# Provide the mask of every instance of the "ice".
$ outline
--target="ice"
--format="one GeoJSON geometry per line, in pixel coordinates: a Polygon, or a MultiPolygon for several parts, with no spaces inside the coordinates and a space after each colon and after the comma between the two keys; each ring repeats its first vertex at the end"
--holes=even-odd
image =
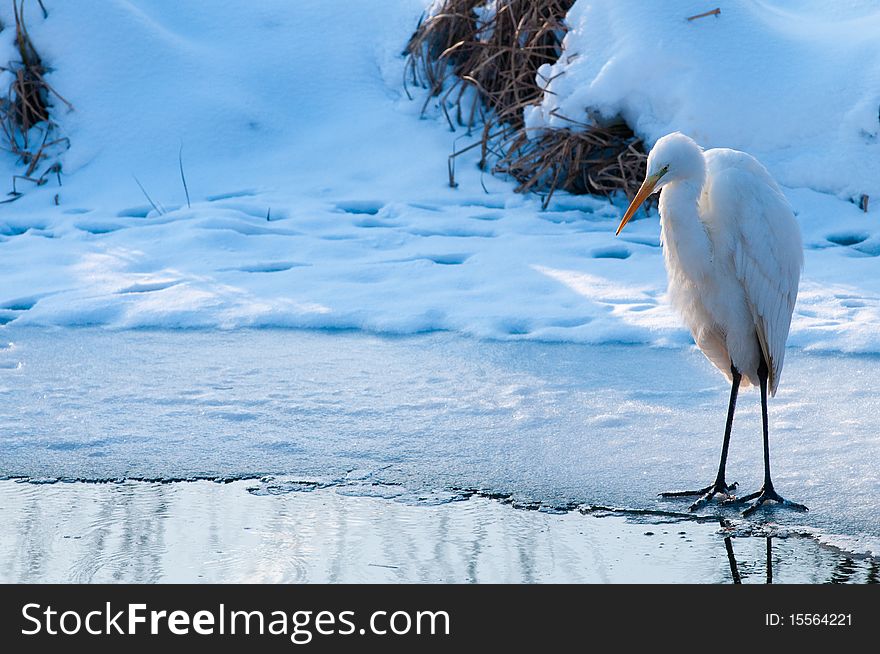
{"type": "MultiPolygon", "coordinates": [[[[22,363],[19,369],[0,371],[0,472],[10,475],[91,480],[130,478],[157,480],[277,477],[250,483],[257,494],[281,494],[329,486],[349,495],[378,496],[406,503],[443,503],[478,492],[535,508],[568,508],[582,504],[673,511],[685,511],[688,501],[660,500],[659,491],[709,484],[717,467],[728,394],[727,384],[697,351],[686,348],[481,341],[451,334],[381,337],[356,332],[273,330],[128,331],[15,329],[11,333],[17,348],[0,356],[22,363]]],[[[780,493],[811,507],[806,515],[773,508],[757,518],[848,539],[877,554],[880,486],[875,464],[880,453],[880,358],[826,354],[794,350],[787,359],[784,383],[771,404],[771,450],[775,484],[780,493]]],[[[763,474],[758,394],[742,392],[733,433],[727,478],[746,492],[759,488],[763,474]]],[[[720,514],[738,520],[736,509],[721,509],[720,514]]]]}
{"type": "Polygon", "coordinates": [[[242,492],[246,482],[166,484],[127,482],[119,484],[74,484],[43,487],[0,481],[0,516],[8,527],[0,531],[0,579],[9,583],[239,583],[416,583],[533,583],[540,582],[593,583],[732,583],[731,566],[735,566],[743,583],[764,583],[768,576],[767,543],[772,547],[772,574],[774,583],[877,583],[879,570],[873,559],[859,559],[804,538],[733,538],[729,560],[717,524],[690,521],[649,525],[621,515],[607,516],[520,511],[483,497],[441,506],[414,505],[377,498],[345,496],[326,488],[265,498],[242,492]]]}

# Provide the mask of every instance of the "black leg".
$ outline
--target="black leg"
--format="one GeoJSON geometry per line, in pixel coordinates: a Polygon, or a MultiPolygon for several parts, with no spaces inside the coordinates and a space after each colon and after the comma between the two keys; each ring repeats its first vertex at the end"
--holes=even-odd
{"type": "Polygon", "coordinates": [[[761,490],[738,499],[737,502],[744,502],[756,499],[754,503],[743,512],[744,517],[750,515],[768,501],[775,501],[787,507],[803,511],[808,510],[806,506],[786,500],[775,491],[771,478],[770,469],[769,440],[767,393],[768,374],[769,372],[767,364],[762,355],[758,371],[760,386],[762,409],[762,416],[764,459],[764,482],[761,490]]]}
{"type": "Polygon", "coordinates": [[[773,489],[770,471],[769,438],[769,428],[767,388],[769,370],[762,354],[760,365],[758,371],[760,383],[760,388],[762,412],[762,425],[763,439],[764,461],[764,489],[772,491],[773,489]]]}
{"type": "Polygon", "coordinates": [[[716,480],[716,485],[726,486],[725,480],[726,466],[730,440],[739,387],[741,382],[741,375],[737,369],[731,365],[732,381],[727,418],[720,462],[716,480]]]}
{"type": "Polygon", "coordinates": [[[695,491],[675,491],[660,493],[664,497],[701,496],[691,505],[690,510],[694,510],[700,506],[708,502],[717,494],[728,496],[736,487],[736,483],[728,486],[726,482],[726,465],[733,422],[739,388],[741,381],[741,373],[731,364],[732,380],[728,411],[722,448],[720,463],[715,482],[711,485],[695,491]]]}

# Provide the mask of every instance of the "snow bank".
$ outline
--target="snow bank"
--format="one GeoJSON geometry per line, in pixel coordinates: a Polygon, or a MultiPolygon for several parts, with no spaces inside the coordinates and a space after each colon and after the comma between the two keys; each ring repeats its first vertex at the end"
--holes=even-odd
{"type": "MultiPolygon", "coordinates": [[[[67,182],[60,196],[64,204],[112,211],[147,202],[131,178],[136,175],[154,199],[166,206],[184,201],[178,168],[178,154],[181,147],[189,183],[194,194],[212,195],[253,186],[302,187],[297,174],[302,167],[321,172],[326,186],[334,177],[320,148],[348,146],[350,157],[363,155],[356,123],[372,122],[369,117],[393,95],[382,76],[387,59],[396,59],[425,6],[424,0],[395,0],[379,3],[362,0],[263,1],[217,0],[209,6],[157,0],[76,3],[46,1],[49,17],[44,20],[36,3],[26,3],[26,20],[31,36],[50,72],[49,83],[76,106],[72,113],[56,102],[54,118],[72,142],[63,162],[67,182]],[[335,129],[342,138],[337,144],[315,138],[335,129]]],[[[13,159],[3,156],[0,165],[0,184],[8,185],[13,159]]],[[[3,24],[12,24],[11,6],[4,2],[0,14],[3,24]]],[[[11,28],[0,34],[4,49],[13,37],[11,28]]],[[[401,75],[392,82],[399,88],[401,75]]],[[[49,205],[50,195],[39,204],[49,205]]]]}
{"type": "MultiPolygon", "coordinates": [[[[656,218],[634,221],[619,240],[612,236],[622,208],[595,198],[559,195],[544,213],[537,198],[515,194],[509,182],[479,173],[476,151],[457,159],[457,189],[447,187],[447,155],[468,137],[449,131],[441,112],[419,120],[424,97],[409,101],[402,89],[404,48],[427,0],[362,1],[318,0],[212,3],[210,11],[165,0],[49,4],[48,20],[29,8],[29,30],[52,72],[49,80],[77,109],[54,115],[73,145],[64,157],[63,187],[53,181],[0,208],[0,323],[67,326],[93,324],[115,328],[272,326],[357,329],[388,334],[448,329],[482,338],[687,345],[691,340],[663,298],[666,286],[656,218]],[[192,206],[187,207],[177,162],[181,146],[192,206]],[[152,208],[132,177],[136,176],[161,211],[152,208]]],[[[839,140],[822,125],[856,93],[872,89],[869,57],[859,63],[863,84],[826,94],[786,121],[758,124],[759,110],[736,101],[742,127],[711,115],[745,80],[754,93],[777,93],[783,105],[817,92],[822,71],[842,70],[852,49],[872,47],[858,33],[831,48],[827,40],[835,21],[822,21],[823,36],[811,46],[801,18],[784,19],[773,7],[723,9],[722,17],[683,23],[683,16],[706,8],[689,2],[671,13],[645,5],[576,5],[568,48],[591,30],[607,27],[608,44],[589,42],[608,57],[601,67],[620,74],[559,97],[577,105],[604,96],[607,112],[617,111],[613,90],[636,128],[664,133],[659,118],[677,115],[704,144],[716,144],[698,128],[718,127],[719,141],[758,152],[763,143],[790,144],[768,155],[779,176],[820,157],[810,172],[827,180],[846,179],[863,191],[877,162],[867,160],[875,145],[839,140]],[[790,68],[791,88],[747,76],[758,54],[723,57],[725,40],[745,30],[745,16],[758,35],[789,25],[788,42],[800,39],[803,61],[829,60],[810,73],[811,86],[801,89],[805,68],[790,68]],[[626,95],[635,86],[631,62],[650,45],[653,75],[640,95],[626,95]],[[705,70],[695,52],[724,71],[711,94],[696,93],[705,70]],[[817,139],[782,139],[779,132],[805,130],[805,111],[816,121],[817,139]],[[659,102],[666,87],[676,90],[677,106],[659,102]],[[853,155],[845,166],[833,159],[853,155]]],[[[812,189],[787,189],[805,234],[806,265],[790,343],[810,349],[880,352],[880,233],[875,206],[866,214],[850,203],[812,189]]],[[[571,83],[598,61],[582,55],[555,84],[571,83]]],[[[19,171],[9,155],[0,155],[0,184],[19,171]]],[[[7,47],[11,32],[0,33],[0,47],[7,47]]],[[[0,4],[0,18],[9,23],[8,7],[0,4]]]]}
{"type": "Polygon", "coordinates": [[[880,9],[873,0],[853,0],[829,3],[818,0],[761,0],[721,4],[721,14],[687,22],[686,18],[708,10],[706,2],[652,3],[624,0],[590,2],[579,0],[568,14],[569,29],[560,62],[541,71],[539,79],[550,80],[542,105],[531,111],[526,120],[531,127],[571,125],[562,117],[583,121],[588,106],[606,117],[621,115],[650,144],[667,133],[678,130],[688,133],[705,147],[732,147],[750,152],[763,161],[783,185],[805,187],[850,198],[866,194],[880,199],[880,9]]]}

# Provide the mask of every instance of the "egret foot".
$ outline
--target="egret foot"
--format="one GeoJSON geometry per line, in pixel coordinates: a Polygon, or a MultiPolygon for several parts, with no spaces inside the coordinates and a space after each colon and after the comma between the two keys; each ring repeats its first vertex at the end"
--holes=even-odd
{"type": "Polygon", "coordinates": [[[809,511],[807,506],[787,500],[778,494],[771,484],[769,487],[764,487],[760,490],[740,498],[731,498],[726,503],[743,503],[755,500],[750,506],[743,511],[743,517],[747,517],[752,514],[764,505],[767,501],[773,501],[784,507],[800,511],[809,511]]]}
{"type": "Polygon", "coordinates": [[[715,483],[702,489],[690,491],[673,491],[660,493],[660,496],[668,498],[675,497],[700,496],[689,508],[691,512],[712,500],[715,495],[723,496],[725,498],[732,498],[732,492],[738,487],[736,482],[729,485],[722,481],[716,481],[715,483]]]}

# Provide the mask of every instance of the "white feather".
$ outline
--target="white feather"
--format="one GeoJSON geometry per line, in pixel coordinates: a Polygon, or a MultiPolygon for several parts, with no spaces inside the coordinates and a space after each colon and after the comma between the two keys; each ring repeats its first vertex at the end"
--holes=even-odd
{"type": "Polygon", "coordinates": [[[768,361],[769,375],[768,386],[772,395],[776,392],[783,367],[786,343],[797,294],[803,258],[800,231],[790,206],[775,181],[758,161],[746,153],[727,149],[702,150],[689,138],[678,133],[666,136],[656,144],[649,158],[649,175],[668,167],[657,186],[661,189],[660,212],[670,296],[690,328],[698,347],[729,378],[731,362],[743,376],[746,383],[757,384],[761,354],[768,361]]]}

